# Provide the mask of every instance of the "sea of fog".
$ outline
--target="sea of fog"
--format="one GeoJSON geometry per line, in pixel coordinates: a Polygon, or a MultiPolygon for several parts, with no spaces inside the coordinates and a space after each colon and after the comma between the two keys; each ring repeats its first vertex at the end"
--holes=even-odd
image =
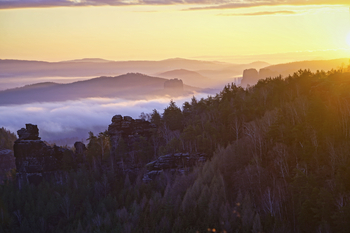
{"type": "MultiPolygon", "coordinates": [[[[0,126],[15,133],[21,128],[25,127],[27,123],[38,125],[40,137],[44,140],[59,145],[66,145],[71,146],[76,141],[85,141],[90,130],[96,134],[103,131],[107,130],[113,116],[119,114],[125,116],[130,116],[134,118],[139,118],[141,112],[147,113],[151,113],[153,109],[157,109],[161,114],[168,105],[171,99],[175,102],[177,106],[181,107],[185,101],[190,101],[193,96],[187,96],[178,98],[166,98],[150,100],[129,100],[113,98],[91,98],[73,101],[57,102],[47,102],[18,105],[4,106],[0,106],[0,126]]],[[[206,98],[209,94],[199,94],[195,96],[197,99],[206,98]]]]}

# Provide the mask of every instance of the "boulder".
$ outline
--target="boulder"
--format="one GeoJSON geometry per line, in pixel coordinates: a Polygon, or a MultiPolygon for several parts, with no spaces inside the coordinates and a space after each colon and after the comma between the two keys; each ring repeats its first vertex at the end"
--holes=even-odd
{"type": "Polygon", "coordinates": [[[133,118],[129,116],[124,116],[124,121],[128,122],[132,122],[133,120],[133,118]]]}
{"type": "Polygon", "coordinates": [[[19,139],[20,140],[40,140],[39,133],[39,129],[38,131],[37,125],[27,124],[26,123],[26,128],[22,128],[19,130],[17,132],[19,139]]]}
{"type": "Polygon", "coordinates": [[[115,115],[114,117],[113,115],[112,122],[114,123],[118,123],[122,121],[123,119],[121,115],[115,115]]]}

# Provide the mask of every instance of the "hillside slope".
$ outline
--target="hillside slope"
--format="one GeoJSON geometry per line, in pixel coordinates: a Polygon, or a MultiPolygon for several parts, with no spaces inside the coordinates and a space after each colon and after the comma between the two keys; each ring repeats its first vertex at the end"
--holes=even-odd
{"type": "MultiPolygon", "coordinates": [[[[334,69],[338,69],[342,67],[346,68],[349,63],[349,58],[341,58],[343,59],[322,60],[302,61],[273,65],[262,68],[258,71],[258,75],[254,75],[254,72],[243,72],[243,78],[241,82],[241,86],[245,88],[248,84],[253,85],[257,83],[259,79],[264,79],[270,77],[276,77],[282,74],[282,77],[286,77],[293,74],[299,70],[310,70],[311,72],[315,72],[318,70],[328,71],[334,69]]],[[[249,67],[252,68],[254,67],[249,67]]]]}
{"type": "Polygon", "coordinates": [[[233,65],[229,63],[221,63],[205,61],[182,59],[178,58],[176,59],[170,59],[158,61],[114,61],[91,59],[85,59],[69,61],[57,62],[32,61],[18,60],[0,60],[0,77],[14,77],[18,76],[35,77],[47,77],[51,76],[72,77],[90,76],[113,75],[120,73],[139,72],[139,73],[152,74],[177,69],[187,69],[191,70],[208,69],[222,69],[233,65]]]}
{"type": "Polygon", "coordinates": [[[200,87],[205,88],[205,87],[209,87],[212,82],[210,79],[196,72],[184,69],[176,69],[178,70],[173,70],[161,73],[160,72],[157,76],[170,79],[174,79],[175,78],[180,79],[185,83],[192,86],[200,87]]]}
{"type": "Polygon", "coordinates": [[[154,77],[136,73],[130,73],[124,75],[113,77],[101,77],[88,80],[75,82],[67,84],[60,84],[49,82],[29,85],[19,88],[9,89],[4,91],[0,91],[0,105],[17,104],[21,104],[35,102],[47,102],[73,100],[86,98],[101,97],[132,99],[154,98],[168,94],[173,95],[179,95],[192,93],[195,91],[199,91],[201,89],[187,86],[185,84],[183,92],[174,92],[164,91],[164,83],[166,79],[154,77]]]}

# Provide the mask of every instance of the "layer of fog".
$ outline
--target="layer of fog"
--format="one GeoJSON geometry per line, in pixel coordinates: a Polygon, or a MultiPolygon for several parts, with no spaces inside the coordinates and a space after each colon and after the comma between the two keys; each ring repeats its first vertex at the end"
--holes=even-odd
{"type": "MultiPolygon", "coordinates": [[[[5,106],[0,106],[0,127],[4,127],[12,132],[16,132],[21,128],[25,127],[27,123],[38,125],[40,137],[46,141],[60,145],[70,145],[78,140],[85,140],[88,136],[89,130],[96,134],[107,129],[113,116],[119,114],[125,116],[130,116],[134,118],[139,118],[141,112],[147,113],[151,113],[153,109],[157,109],[161,114],[169,104],[171,97],[161,99],[132,101],[120,99],[102,98],[92,98],[75,101],[71,101],[51,103],[36,103],[19,105],[5,106]]],[[[177,106],[181,107],[185,101],[190,101],[193,96],[187,96],[173,99],[177,106]]],[[[207,94],[199,94],[195,97],[198,99],[207,97],[207,94]]]]}

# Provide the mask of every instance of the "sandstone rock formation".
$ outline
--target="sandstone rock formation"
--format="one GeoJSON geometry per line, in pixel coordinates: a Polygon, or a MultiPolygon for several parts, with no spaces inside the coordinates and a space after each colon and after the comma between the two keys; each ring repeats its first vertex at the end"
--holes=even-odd
{"type": "Polygon", "coordinates": [[[169,170],[174,172],[178,172],[183,173],[187,168],[187,170],[192,167],[207,160],[207,156],[204,154],[198,153],[194,154],[186,153],[176,153],[174,154],[170,154],[162,156],[161,155],[158,159],[147,164],[146,167],[148,171],[143,177],[143,181],[148,181],[152,180],[163,171],[165,170],[169,170]]]}
{"type": "Polygon", "coordinates": [[[75,162],[79,163],[83,163],[86,162],[86,153],[87,149],[84,143],[83,143],[79,141],[78,141],[74,143],[75,153],[75,158],[78,160],[75,162]]]}
{"type": "Polygon", "coordinates": [[[259,75],[258,71],[255,69],[247,69],[243,71],[243,78],[240,85],[245,88],[248,86],[246,85],[251,85],[249,86],[256,84],[260,78],[259,75]]]}
{"type": "Polygon", "coordinates": [[[259,75],[260,79],[262,79],[271,78],[269,77],[273,78],[279,75],[278,74],[278,73],[266,68],[263,68],[259,70],[259,75]]]}
{"type": "Polygon", "coordinates": [[[183,83],[181,79],[180,79],[174,78],[176,79],[172,79],[165,81],[164,86],[165,89],[170,89],[183,90],[183,83]]]}
{"type": "Polygon", "coordinates": [[[11,170],[16,168],[15,162],[15,158],[13,154],[13,151],[8,149],[1,149],[0,147],[0,184],[1,184],[11,170]]]}
{"type": "Polygon", "coordinates": [[[43,179],[50,180],[57,178],[58,174],[62,169],[62,160],[64,156],[74,156],[70,150],[55,146],[52,147],[47,145],[40,139],[39,135],[39,131],[36,125],[26,124],[26,129],[23,128],[17,131],[19,139],[15,141],[14,148],[14,155],[16,159],[17,178],[20,183],[26,182],[34,184],[39,184],[43,179]]]}
{"type": "Polygon", "coordinates": [[[27,124],[26,123],[26,128],[21,128],[21,129],[17,131],[18,137],[19,135],[19,140],[38,140],[40,139],[39,135],[39,131],[37,127],[37,125],[27,124]]]}
{"type": "MultiPolygon", "coordinates": [[[[130,172],[135,174],[144,167],[145,163],[141,164],[135,163],[131,155],[133,152],[133,144],[143,137],[148,141],[152,135],[152,131],[157,127],[155,125],[147,121],[140,119],[135,120],[128,116],[115,115],[112,119],[112,124],[109,125],[108,129],[108,133],[110,137],[112,155],[116,156],[119,149],[118,145],[122,138],[127,148],[127,158],[123,158],[122,162],[117,163],[119,171],[130,172]]],[[[159,157],[158,159],[147,164],[146,167],[148,171],[144,176],[143,180],[148,181],[153,179],[164,170],[168,170],[174,172],[178,172],[182,173],[188,170],[197,164],[207,160],[206,154],[196,153],[176,153],[174,154],[170,154],[159,157]]],[[[120,158],[116,158],[117,161],[121,159],[120,158]]]]}
{"type": "Polygon", "coordinates": [[[244,87],[245,89],[248,85],[251,86],[257,84],[257,83],[260,79],[273,78],[278,76],[280,74],[277,72],[275,72],[267,68],[263,68],[259,70],[259,72],[255,69],[248,69],[244,70],[243,75],[240,86],[244,87]]]}
{"type": "Polygon", "coordinates": [[[75,151],[76,154],[83,154],[85,153],[87,149],[84,143],[78,141],[74,143],[75,151]]]}
{"type": "Polygon", "coordinates": [[[112,124],[109,125],[108,129],[108,133],[110,137],[111,145],[111,151],[112,155],[114,155],[118,145],[120,139],[123,138],[125,144],[129,147],[141,136],[147,138],[151,137],[152,132],[150,131],[156,127],[156,126],[147,121],[143,119],[137,119],[135,120],[129,116],[122,117],[121,115],[115,115],[112,119],[112,124]]]}

